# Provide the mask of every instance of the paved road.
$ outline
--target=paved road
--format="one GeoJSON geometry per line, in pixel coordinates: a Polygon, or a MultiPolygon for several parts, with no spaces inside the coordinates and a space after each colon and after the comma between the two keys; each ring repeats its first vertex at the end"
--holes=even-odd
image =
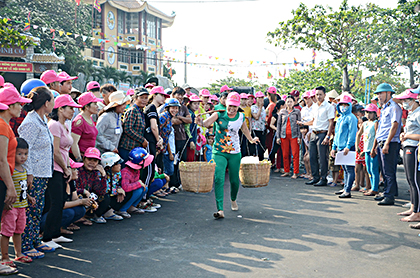
{"type": "MultiPolygon", "coordinates": [[[[269,186],[256,189],[240,189],[238,202],[240,211],[232,212],[225,199],[226,219],[214,220],[212,214],[215,209],[214,193],[200,194],[182,192],[159,201],[163,206],[157,213],[136,216],[122,222],[83,228],[73,236],[75,242],[65,245],[67,247],[29,265],[19,266],[20,274],[33,277],[230,277],[418,277],[418,268],[420,241],[419,232],[408,228],[408,224],[400,222],[396,213],[403,209],[399,206],[409,199],[403,169],[399,167],[400,197],[394,207],[378,207],[372,197],[366,197],[357,192],[352,199],[340,200],[332,193],[337,189],[328,187],[318,188],[304,184],[303,180],[296,181],[273,174],[269,186]]],[[[227,187],[224,196],[229,196],[227,187]]]]}

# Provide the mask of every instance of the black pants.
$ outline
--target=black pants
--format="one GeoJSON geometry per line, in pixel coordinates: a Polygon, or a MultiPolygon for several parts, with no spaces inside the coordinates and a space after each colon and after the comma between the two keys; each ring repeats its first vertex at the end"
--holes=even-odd
{"type": "Polygon", "coordinates": [[[397,162],[399,155],[400,147],[400,143],[394,142],[389,143],[389,147],[388,154],[384,154],[382,150],[383,142],[378,142],[379,144],[378,150],[377,152],[379,156],[379,162],[382,166],[381,170],[384,181],[384,196],[394,201],[396,195],[398,197],[398,187],[396,174],[397,168],[397,162]]]}
{"type": "Polygon", "coordinates": [[[4,207],[4,203],[6,194],[7,188],[5,184],[1,179],[0,181],[0,220],[1,218],[2,212],[4,207]]]}
{"type": "Polygon", "coordinates": [[[264,159],[264,155],[265,151],[261,145],[265,144],[266,140],[266,136],[264,131],[261,131],[253,130],[254,135],[259,138],[260,142],[255,144],[251,144],[252,146],[256,151],[256,155],[258,155],[260,161],[262,161],[264,159]]]}
{"type": "Polygon", "coordinates": [[[419,189],[420,173],[417,169],[418,169],[417,151],[417,147],[407,146],[403,148],[403,162],[407,180],[410,186],[410,197],[411,203],[414,207],[414,213],[420,212],[419,201],[420,187],[419,189]]]}
{"type": "MultiPolygon", "coordinates": [[[[155,171],[156,157],[156,142],[152,141],[149,141],[147,148],[148,153],[154,156],[152,163],[151,163],[145,168],[141,170],[140,179],[146,186],[149,186],[153,179],[155,171]]],[[[150,139],[146,137],[147,140],[151,140],[150,139]]]]}
{"type": "Polygon", "coordinates": [[[315,181],[321,179],[327,180],[326,179],[328,172],[329,144],[323,145],[321,144],[328,133],[318,133],[320,134],[311,133],[310,138],[309,147],[310,163],[312,175],[315,181]]]}
{"type": "MultiPolygon", "coordinates": [[[[186,147],[184,150],[184,147],[187,141],[185,140],[175,140],[176,150],[176,154],[177,152],[180,157],[181,161],[187,161],[187,154],[186,147]]],[[[174,160],[174,172],[172,176],[170,178],[170,186],[172,186],[179,187],[181,184],[179,172],[179,162],[177,162],[177,164],[174,160]]]]}
{"type": "Polygon", "coordinates": [[[110,209],[110,198],[109,194],[105,194],[107,195],[101,196],[99,197],[97,201],[98,204],[98,208],[92,212],[90,209],[88,210],[86,214],[91,217],[94,214],[99,217],[101,216],[110,209]]]}
{"type": "Polygon", "coordinates": [[[117,196],[110,196],[110,207],[116,211],[119,211],[123,206],[125,204],[130,200],[133,194],[133,191],[132,191],[124,193],[126,194],[126,195],[124,199],[121,203],[117,202],[117,196]]]}
{"type": "Polygon", "coordinates": [[[64,197],[65,193],[66,184],[63,173],[58,171],[54,171],[51,179],[49,180],[45,196],[46,198],[44,212],[49,211],[46,220],[43,241],[47,242],[55,238],[59,237],[61,233],[60,229],[62,220],[62,213],[65,201],[64,197]]]}

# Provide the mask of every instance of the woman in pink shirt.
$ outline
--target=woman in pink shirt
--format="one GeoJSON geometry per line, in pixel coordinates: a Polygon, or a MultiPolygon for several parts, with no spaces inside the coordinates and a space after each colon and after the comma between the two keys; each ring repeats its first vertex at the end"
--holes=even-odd
{"type": "Polygon", "coordinates": [[[92,119],[92,115],[96,115],[98,112],[98,107],[97,102],[103,102],[103,100],[96,98],[92,92],[86,92],[81,95],[78,99],[79,104],[82,106],[82,112],[74,118],[71,129],[71,133],[73,140],[73,144],[71,147],[71,151],[75,158],[77,162],[82,162],[82,156],[86,150],[90,147],[95,147],[96,139],[98,131],[92,119]]]}
{"type": "Polygon", "coordinates": [[[46,191],[46,200],[45,207],[48,211],[48,215],[46,220],[43,239],[48,245],[54,247],[61,233],[60,228],[61,228],[62,212],[64,204],[64,194],[66,187],[66,182],[71,176],[69,157],[69,152],[73,142],[69,126],[66,125],[66,121],[71,120],[74,112],[73,108],[81,108],[82,106],[75,103],[72,99],[70,95],[64,94],[66,95],[61,95],[56,98],[54,108],[50,115],[51,119],[48,124],[48,128],[53,136],[54,154],[54,171],[46,191]]]}

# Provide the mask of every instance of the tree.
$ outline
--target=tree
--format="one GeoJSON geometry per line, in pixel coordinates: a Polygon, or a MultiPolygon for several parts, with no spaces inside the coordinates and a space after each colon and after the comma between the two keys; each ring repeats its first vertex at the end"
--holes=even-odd
{"type": "Polygon", "coordinates": [[[106,67],[99,68],[98,73],[99,71],[99,76],[103,82],[107,83],[111,79],[117,84],[119,81],[118,76],[119,78],[118,70],[113,67],[109,66],[104,66],[106,67]]]}
{"type": "Polygon", "coordinates": [[[348,6],[347,0],[344,0],[341,4],[339,10],[335,11],[330,7],[324,7],[316,4],[314,8],[308,9],[302,2],[297,9],[292,11],[293,19],[279,23],[280,26],[273,32],[268,32],[269,41],[277,46],[291,46],[320,50],[329,53],[333,58],[335,63],[342,69],[343,75],[343,90],[350,91],[349,68],[350,65],[359,64],[364,55],[366,40],[366,29],[369,24],[365,18],[366,12],[361,6],[348,6]]]}
{"type": "Polygon", "coordinates": [[[7,18],[3,18],[1,19],[0,20],[0,46],[3,47],[14,46],[18,46],[24,49],[35,44],[30,38],[24,35],[23,35],[18,31],[12,28],[12,26],[7,18]]]}
{"type": "Polygon", "coordinates": [[[396,9],[382,8],[376,5],[370,5],[369,14],[375,24],[369,25],[369,52],[374,53],[370,56],[370,60],[366,62],[366,67],[372,70],[397,74],[396,66],[406,66],[409,70],[409,81],[411,87],[415,82],[415,77],[417,74],[414,70],[413,63],[418,61],[418,49],[420,46],[420,31],[418,27],[420,23],[418,8],[416,9],[420,4],[420,0],[410,1],[400,0],[396,9]]]}
{"type": "Polygon", "coordinates": [[[137,75],[133,77],[133,81],[134,85],[140,86],[144,86],[146,82],[149,78],[153,77],[156,75],[153,73],[149,73],[145,71],[141,70],[139,75],[137,75]]]}
{"type": "Polygon", "coordinates": [[[129,75],[128,72],[124,71],[117,71],[117,76],[118,82],[115,83],[118,84],[123,83],[127,83],[127,82],[131,84],[132,76],[133,75],[129,75]]]}
{"type": "Polygon", "coordinates": [[[176,74],[176,70],[172,68],[170,63],[168,61],[168,63],[164,65],[163,70],[163,76],[168,78],[168,79],[172,80],[172,76],[176,74]]]}

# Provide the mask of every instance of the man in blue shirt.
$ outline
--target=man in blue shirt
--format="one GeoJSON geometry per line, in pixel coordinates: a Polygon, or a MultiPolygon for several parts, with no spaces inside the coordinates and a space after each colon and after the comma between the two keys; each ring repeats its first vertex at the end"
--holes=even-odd
{"type": "Polygon", "coordinates": [[[381,164],[381,170],[384,180],[384,195],[375,197],[375,200],[381,201],[377,205],[394,205],[394,199],[398,194],[398,189],[396,177],[397,163],[400,146],[400,137],[402,114],[402,110],[399,105],[394,102],[391,95],[395,92],[390,85],[386,83],[383,83],[379,85],[374,93],[377,94],[379,102],[382,108],[375,140],[374,147],[370,155],[373,157],[379,154],[379,160],[381,164]]]}

